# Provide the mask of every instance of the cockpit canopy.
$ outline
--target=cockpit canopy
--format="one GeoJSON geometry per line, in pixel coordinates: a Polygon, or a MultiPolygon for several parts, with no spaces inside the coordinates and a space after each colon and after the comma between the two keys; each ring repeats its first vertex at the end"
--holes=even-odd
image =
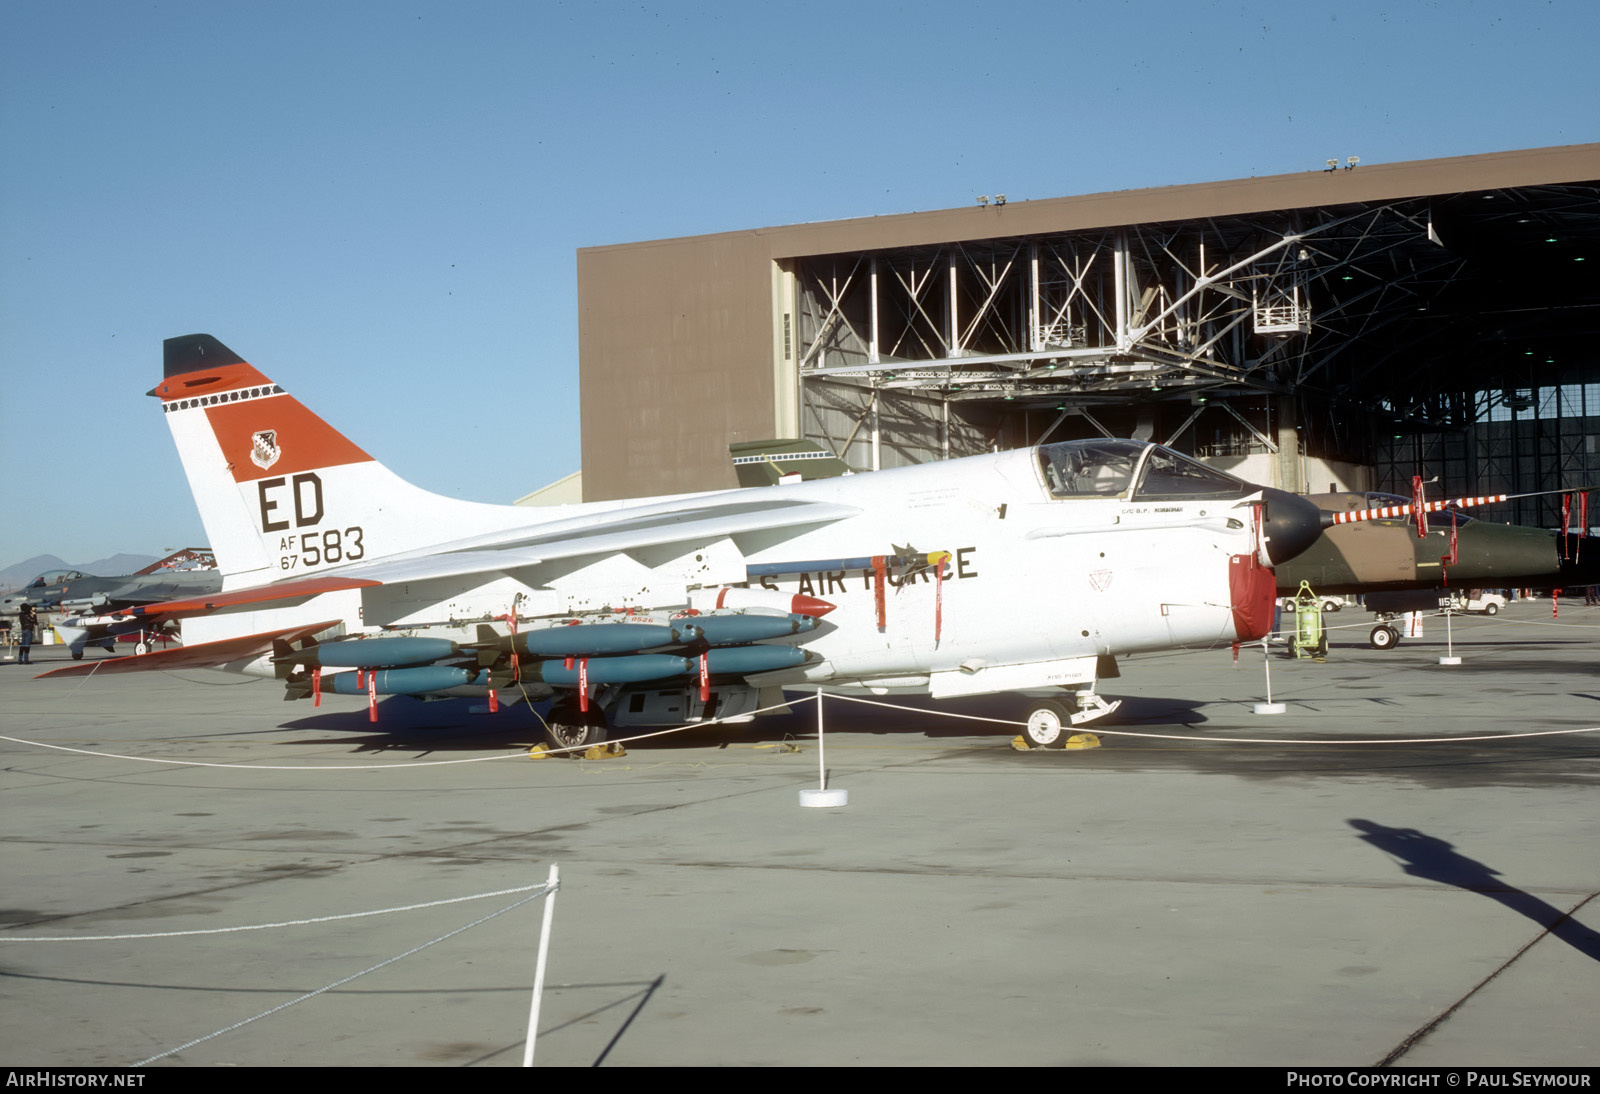
{"type": "Polygon", "coordinates": [[[1127,497],[1142,500],[1166,500],[1244,497],[1256,489],[1243,481],[1207,467],[1183,455],[1154,444],[1126,439],[1093,439],[1041,445],[1037,450],[1044,482],[1052,498],[1127,497]]]}
{"type": "Polygon", "coordinates": [[[59,570],[44,573],[35,578],[27,587],[31,589],[36,588],[43,588],[83,579],[85,575],[79,571],[67,570],[59,570]]]}

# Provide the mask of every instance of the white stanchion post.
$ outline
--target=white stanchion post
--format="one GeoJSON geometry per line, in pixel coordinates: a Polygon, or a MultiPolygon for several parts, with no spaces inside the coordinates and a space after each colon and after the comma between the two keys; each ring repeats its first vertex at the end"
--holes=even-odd
{"type": "Polygon", "coordinates": [[[819,789],[802,789],[799,793],[800,806],[813,808],[842,806],[848,804],[848,789],[828,789],[826,776],[823,711],[823,689],[819,686],[816,693],[817,715],[817,733],[819,764],[819,789]]]}
{"type": "Polygon", "coordinates": [[[823,699],[824,693],[819,685],[816,695],[816,711],[819,766],[819,789],[826,790],[826,777],[824,731],[823,699]]]}
{"type": "Polygon", "coordinates": [[[1454,612],[1453,608],[1447,608],[1445,614],[1447,625],[1447,655],[1439,658],[1438,663],[1443,666],[1461,665],[1462,661],[1460,657],[1453,654],[1453,639],[1452,622],[1454,612]]]}
{"type": "Polygon", "coordinates": [[[552,923],[555,897],[559,887],[559,870],[557,864],[552,864],[547,879],[548,891],[544,899],[544,912],[537,954],[535,977],[522,1066],[529,1067],[533,1065],[540,1009],[552,923]]]}
{"type": "Polygon", "coordinates": [[[1271,695],[1270,672],[1270,651],[1267,638],[1262,638],[1262,644],[1264,655],[1264,665],[1266,684],[1266,702],[1254,704],[1253,711],[1257,714],[1268,714],[1285,713],[1287,709],[1286,704],[1273,702],[1271,695]]]}

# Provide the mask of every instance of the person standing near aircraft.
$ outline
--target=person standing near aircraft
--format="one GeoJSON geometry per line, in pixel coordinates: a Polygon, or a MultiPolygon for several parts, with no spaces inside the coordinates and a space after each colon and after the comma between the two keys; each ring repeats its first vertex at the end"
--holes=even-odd
{"type": "Polygon", "coordinates": [[[24,601],[19,608],[18,624],[20,633],[19,642],[19,664],[30,664],[30,652],[34,637],[34,633],[37,626],[37,611],[31,603],[24,601]]]}

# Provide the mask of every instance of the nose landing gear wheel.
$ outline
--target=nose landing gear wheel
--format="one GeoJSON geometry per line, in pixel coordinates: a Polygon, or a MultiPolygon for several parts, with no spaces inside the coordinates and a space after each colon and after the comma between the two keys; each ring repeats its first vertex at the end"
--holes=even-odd
{"type": "Polygon", "coordinates": [[[1379,625],[1372,630],[1369,637],[1369,641],[1372,648],[1382,650],[1391,649],[1397,645],[1399,638],[1399,632],[1393,627],[1386,625],[1379,625]]]}

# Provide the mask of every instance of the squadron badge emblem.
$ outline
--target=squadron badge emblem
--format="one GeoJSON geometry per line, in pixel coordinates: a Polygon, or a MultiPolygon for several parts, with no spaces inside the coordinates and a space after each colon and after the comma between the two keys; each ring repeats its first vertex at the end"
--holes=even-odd
{"type": "Polygon", "coordinates": [[[252,440],[251,461],[264,470],[273,466],[280,458],[281,450],[278,444],[275,430],[264,430],[253,433],[252,440]]]}

